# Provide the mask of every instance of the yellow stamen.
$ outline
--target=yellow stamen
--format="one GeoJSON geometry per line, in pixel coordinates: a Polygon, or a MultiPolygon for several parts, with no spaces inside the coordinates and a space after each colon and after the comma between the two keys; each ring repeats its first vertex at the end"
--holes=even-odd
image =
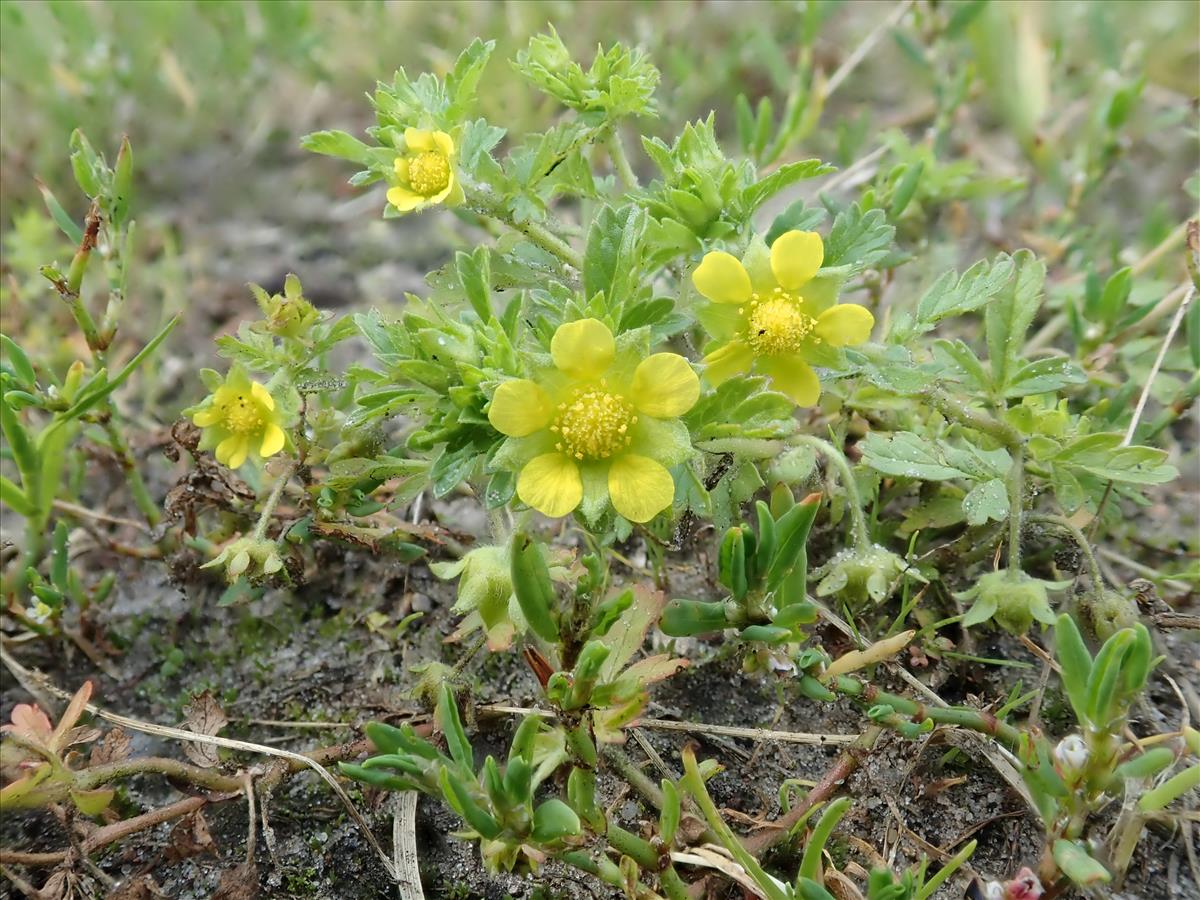
{"type": "Polygon", "coordinates": [[[237,395],[221,407],[222,423],[225,429],[233,433],[246,435],[255,433],[262,428],[264,420],[257,401],[246,395],[237,395]]]}
{"type": "Polygon", "coordinates": [[[572,399],[560,404],[551,429],[562,438],[555,446],[558,451],[566,453],[577,460],[607,458],[630,444],[631,438],[627,431],[639,421],[630,403],[622,397],[601,388],[577,390],[572,399]]]}
{"type": "Polygon", "coordinates": [[[426,151],[409,160],[408,175],[411,190],[423,196],[433,196],[446,188],[450,180],[450,169],[449,162],[445,156],[435,151],[426,151]]]}
{"type": "Polygon", "coordinates": [[[757,355],[774,355],[797,352],[802,342],[816,326],[816,320],[797,309],[798,299],[776,287],[774,296],[764,302],[752,299],[749,325],[748,340],[757,355]]]}

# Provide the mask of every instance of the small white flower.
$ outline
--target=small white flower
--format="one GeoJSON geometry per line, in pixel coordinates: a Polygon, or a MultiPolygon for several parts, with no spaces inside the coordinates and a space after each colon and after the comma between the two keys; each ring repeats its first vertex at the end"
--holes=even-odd
{"type": "Polygon", "coordinates": [[[49,619],[53,612],[53,608],[43,601],[39,600],[36,604],[26,609],[26,615],[32,621],[38,624],[43,624],[49,619]]]}
{"type": "Polygon", "coordinates": [[[1054,757],[1059,766],[1067,772],[1080,772],[1088,762],[1089,754],[1088,746],[1081,736],[1072,734],[1061,740],[1054,750],[1054,757]]]}

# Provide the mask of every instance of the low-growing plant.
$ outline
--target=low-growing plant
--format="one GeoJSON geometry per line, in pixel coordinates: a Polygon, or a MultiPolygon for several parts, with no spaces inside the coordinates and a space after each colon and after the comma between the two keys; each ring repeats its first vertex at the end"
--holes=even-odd
{"type": "MultiPolygon", "coordinates": [[[[514,71],[560,110],[544,131],[516,134],[478,115],[477,95],[495,45],[474,39],[442,76],[399,72],[369,95],[375,118],[364,139],[334,129],[307,135],[303,147],[354,164],[353,187],[377,185],[383,218],[446,212],[466,242],[403,305],[336,316],[318,308],[292,273],[277,294],[251,284],[259,316],[215,341],[225,367],[198,373],[208,395],[185,409],[171,436],[201,476],[222,483],[222,496],[163,520],[130,452],[125,421],[110,396],[165,339],[175,321],[108,374],[125,292],[131,155],[126,142],[112,168],[76,133],[72,168],[93,205],[82,232],[47,190],[48,211],[79,249],[66,275],[49,265],[44,273],[71,310],[91,354],[59,376],[4,337],[3,435],[16,480],[0,480],[3,502],[27,523],[23,554],[5,568],[4,592],[36,600],[11,610],[26,628],[46,634],[69,600],[80,608],[103,601],[112,579],[88,586],[70,565],[62,483],[72,441],[84,430],[115,453],[159,554],[186,557],[225,581],[222,604],[242,603],[272,588],[320,581],[320,547],[329,542],[410,562],[427,555],[436,577],[457,582],[458,641],[474,638],[456,667],[430,662],[415,693],[433,706],[433,734],[377,722],[365,727],[374,754],[340,771],[376,789],[421,792],[447,802],[491,870],[535,870],[554,859],[638,898],[688,897],[687,866],[714,868],[769,900],[844,896],[850,879],[824,857],[854,798],[832,796],[860,759],[851,754],[781,819],[779,841],[798,839],[799,870],[779,878],[732,829],[705,786],[718,767],[682,750],[683,777],[654,784],[619,749],[650,703],[652,686],[681,672],[701,645],[738,657],[746,671],[775,679],[781,703],[850,700],[869,722],[854,749],[869,752],[881,728],[919,739],[938,729],[972,730],[1016,774],[1040,820],[1045,851],[987,891],[1034,897],[1123,878],[1145,826],[1176,818],[1168,808],[1198,783],[1196,730],[1134,737],[1129,720],[1162,657],[1138,611],[1096,561],[1098,533],[1179,473],[1156,439],[1173,419],[1142,423],[1146,399],[1196,288],[1186,290],[1137,405],[1094,355],[1125,340],[1150,311],[1132,302],[1134,269],[1082,273],[1080,297],[1047,283],[1047,260],[1020,249],[930,278],[903,274],[927,249],[911,239],[941,208],[970,194],[1012,190],[1012,181],[972,185],[971,172],[947,158],[945,133],[971,78],[942,54],[985,4],[949,18],[931,4],[928,64],[957,73],[937,97],[937,126],[927,143],[888,138],[892,164],[849,201],[827,191],[761,219],[773,199],[834,167],[786,152],[817,125],[828,90],[811,70],[794,84],[778,127],[769,102],[736,106],[741,156],[726,154],[711,115],[666,141],[639,128],[656,114],[659,72],[645,53],[615,43],[582,66],[552,28],[513,57],[514,71]],[[1079,730],[1056,738],[1018,715],[1037,693],[1014,688],[998,711],[887,688],[901,650],[939,657],[995,628],[991,638],[1045,653],[1043,688],[1057,672],[1079,730]],[[523,713],[504,763],[476,756],[461,710],[472,656],[517,648],[537,679],[543,705],[523,713]],[[488,513],[489,539],[468,549],[451,531],[420,522],[421,503],[465,494],[488,513]],[[654,826],[634,835],[598,800],[598,778],[612,772],[658,810],[654,826]],[[712,595],[673,596],[670,554],[702,555],[710,531],[717,535],[712,595]],[[105,265],[107,309],[97,324],[81,286],[95,254],[105,265]],[[1093,654],[1071,614],[1082,609],[1100,648],[1093,654]],[[647,160],[632,160],[626,141],[635,132],[647,160]],[[640,658],[648,639],[671,642],[640,658]],[[352,345],[371,359],[346,363],[352,345]],[[548,539],[551,523],[572,542],[548,539]]],[[[64,757],[84,693],[54,730],[42,713],[20,705],[5,733],[26,753],[4,795],[18,806],[45,806],[66,797],[93,815],[113,797],[64,757]]],[[[876,865],[860,895],[925,900],[966,865],[977,844],[971,840],[930,873],[927,859],[902,872],[876,865]]],[[[1029,155],[1040,155],[1026,107],[1000,104],[1029,155]]],[[[1187,357],[1200,367],[1200,304],[1191,305],[1187,357]]],[[[1085,160],[1088,184],[1104,175],[1105,159],[1085,160]]],[[[1114,112],[1101,131],[1110,138],[1122,123],[1114,112]]],[[[1195,375],[1172,398],[1195,396],[1195,375]]],[[[1121,373],[1134,384],[1136,352],[1121,373]]]]}

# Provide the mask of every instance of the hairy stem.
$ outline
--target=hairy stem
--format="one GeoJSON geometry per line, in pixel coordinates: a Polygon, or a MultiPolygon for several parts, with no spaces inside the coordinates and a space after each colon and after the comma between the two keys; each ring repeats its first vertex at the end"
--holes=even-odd
{"type": "Polygon", "coordinates": [[[1083,532],[1068,519],[1062,516],[1051,514],[1030,513],[1026,516],[1027,521],[1041,523],[1056,526],[1068,532],[1073,538],[1083,553],[1087,562],[1089,575],[1093,583],[1093,587],[1098,590],[1103,587],[1104,581],[1097,561],[1090,544],[1083,532]]]}
{"type": "Polygon", "coordinates": [[[847,497],[850,513],[852,539],[857,550],[867,549],[871,543],[861,498],[855,478],[848,462],[843,454],[825,440],[809,435],[800,435],[794,438],[797,443],[811,447],[821,453],[837,468],[840,481],[847,497]]]}
{"type": "Polygon", "coordinates": [[[605,144],[616,172],[628,191],[632,191],[637,189],[640,185],[639,181],[629,162],[619,130],[614,126],[609,132],[605,144]]]}
{"type": "Polygon", "coordinates": [[[1008,568],[1010,577],[1016,579],[1020,576],[1021,554],[1021,538],[1023,523],[1024,483],[1024,445],[1018,445],[1012,449],[1012,463],[1007,479],[1009,506],[1009,539],[1008,568]]]}

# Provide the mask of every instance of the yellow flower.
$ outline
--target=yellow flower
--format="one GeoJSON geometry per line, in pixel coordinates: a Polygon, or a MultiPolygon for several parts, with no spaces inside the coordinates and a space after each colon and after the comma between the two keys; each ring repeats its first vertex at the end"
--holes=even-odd
{"type": "Polygon", "coordinates": [[[516,490],[521,501],[550,517],[562,517],[580,507],[587,518],[595,519],[610,501],[618,514],[633,522],[645,522],[671,506],[676,488],[667,467],[685,461],[692,452],[686,427],[676,419],[697,403],[700,381],[685,358],[665,352],[644,356],[632,337],[618,346],[610,330],[597,319],[585,319],[559,326],[551,342],[552,362],[537,378],[506,381],[497,388],[488,411],[489,422],[510,439],[493,460],[496,465],[520,470],[516,490]]]}
{"type": "Polygon", "coordinates": [[[818,274],[824,258],[823,242],[817,233],[792,230],[779,236],[768,251],[761,239],[755,239],[741,261],[721,250],[707,253],[693,275],[694,287],[712,303],[699,313],[700,321],[720,345],[703,359],[706,377],[714,384],[751,369],[770,377],[774,386],[802,406],[814,406],[820,395],[820,383],[811,365],[837,365],[836,348],[861,344],[867,340],[875,322],[871,313],[860,305],[836,303],[837,280],[818,274]]]}
{"type": "Polygon", "coordinates": [[[215,456],[220,463],[234,469],[240,467],[250,454],[260,458],[270,457],[282,449],[286,440],[274,398],[262,384],[250,380],[240,366],[234,366],[221,386],[213,393],[208,404],[195,412],[192,417],[195,425],[205,429],[201,447],[207,449],[215,446],[215,456]]]}
{"type": "Polygon", "coordinates": [[[463,202],[463,192],[455,171],[456,148],[450,135],[444,132],[408,128],[405,132],[405,152],[394,161],[395,182],[387,193],[387,201],[401,213],[421,210],[431,205],[442,203],[453,206],[463,202]]]}

